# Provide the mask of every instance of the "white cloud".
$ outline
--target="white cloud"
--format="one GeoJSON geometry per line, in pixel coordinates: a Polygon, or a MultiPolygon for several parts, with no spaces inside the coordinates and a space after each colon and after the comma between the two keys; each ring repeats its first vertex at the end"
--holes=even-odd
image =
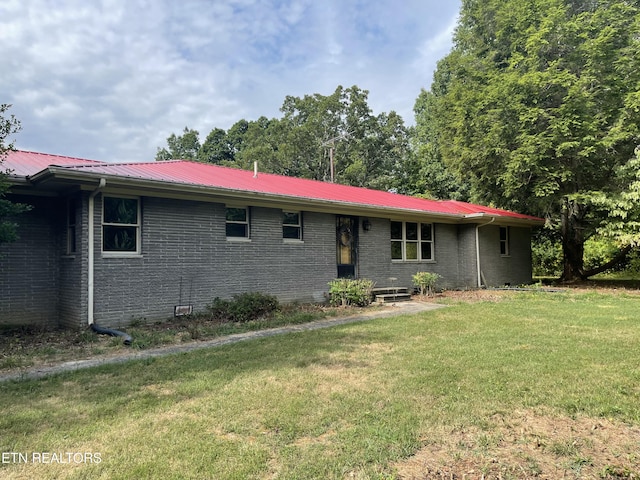
{"type": "Polygon", "coordinates": [[[107,160],[151,160],[172,132],[179,134],[186,125],[199,131],[203,140],[213,127],[228,128],[239,119],[279,116],[279,109],[286,95],[331,94],[339,84],[348,87],[355,84],[370,91],[369,103],[375,113],[396,110],[411,124],[413,104],[421,88],[430,85],[434,63],[447,52],[460,1],[444,4],[436,0],[315,1],[311,0],[98,0],[4,0],[0,5],[0,56],[3,60],[3,70],[0,74],[0,102],[15,104],[11,111],[21,120],[24,129],[17,137],[17,146],[46,152],[107,160]]]}
{"type": "Polygon", "coordinates": [[[442,58],[447,54],[451,47],[451,40],[453,37],[459,16],[455,15],[450,20],[437,34],[425,40],[419,47],[419,55],[416,61],[413,65],[415,69],[423,75],[427,75],[432,73],[438,60],[442,58]]]}

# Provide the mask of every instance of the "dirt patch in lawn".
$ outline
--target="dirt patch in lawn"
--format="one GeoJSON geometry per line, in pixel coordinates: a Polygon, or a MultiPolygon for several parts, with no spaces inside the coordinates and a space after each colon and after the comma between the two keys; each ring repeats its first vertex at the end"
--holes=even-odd
{"type": "Polygon", "coordinates": [[[636,295],[640,297],[640,281],[583,281],[566,284],[554,284],[544,285],[538,284],[530,286],[463,290],[445,290],[436,294],[431,300],[449,304],[457,302],[465,303],[486,302],[499,302],[516,294],[524,292],[568,293],[583,294],[594,292],[615,295],[636,295]]]}
{"type": "Polygon", "coordinates": [[[440,479],[640,479],[640,428],[605,419],[559,417],[526,410],[514,412],[510,415],[496,415],[489,419],[489,426],[486,430],[475,427],[450,429],[440,432],[431,439],[424,439],[426,445],[412,457],[394,465],[399,478],[407,480],[440,479]]]}
{"type": "Polygon", "coordinates": [[[514,295],[516,291],[510,290],[446,290],[434,295],[433,300],[437,302],[449,303],[465,303],[488,302],[499,302],[514,295]]]}

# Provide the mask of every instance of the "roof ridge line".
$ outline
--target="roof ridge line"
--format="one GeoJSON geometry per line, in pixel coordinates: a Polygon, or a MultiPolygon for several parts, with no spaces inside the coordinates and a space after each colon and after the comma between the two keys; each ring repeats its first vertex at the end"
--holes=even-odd
{"type": "Polygon", "coordinates": [[[12,150],[16,153],[20,153],[33,154],[48,157],[53,157],[71,160],[77,160],[93,162],[100,163],[100,164],[105,163],[104,161],[86,158],[80,157],[74,157],[66,155],[54,154],[47,153],[35,151],[33,150],[18,149],[12,150]]]}
{"type": "MultiPolygon", "coordinates": [[[[104,161],[102,162],[96,161],[96,165],[73,165],[63,166],[66,168],[90,168],[95,167],[116,166],[139,165],[150,165],[164,163],[172,163],[187,162],[187,160],[165,160],[161,161],[149,161],[137,162],[133,161],[115,162],[110,162],[104,161]]],[[[201,163],[199,162],[192,162],[195,163],[201,163]]]]}

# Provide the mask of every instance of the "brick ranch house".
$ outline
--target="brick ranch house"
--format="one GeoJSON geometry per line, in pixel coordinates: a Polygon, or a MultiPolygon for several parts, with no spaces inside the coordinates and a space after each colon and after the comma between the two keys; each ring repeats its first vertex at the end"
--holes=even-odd
{"type": "Polygon", "coordinates": [[[135,320],[160,321],[172,317],[180,306],[200,311],[216,297],[227,298],[242,292],[261,292],[277,296],[282,301],[318,302],[326,300],[328,282],[337,277],[369,278],[379,286],[388,286],[392,276],[396,286],[412,287],[412,275],[421,270],[440,274],[439,287],[460,288],[524,284],[531,281],[531,230],[543,222],[539,218],[457,201],[434,201],[374,190],[185,161],[137,163],[109,163],[23,151],[10,152],[2,166],[10,171],[10,199],[32,205],[32,210],[19,218],[19,241],[0,246],[0,317],[4,323],[77,327],[94,323],[114,329],[135,320]]]}

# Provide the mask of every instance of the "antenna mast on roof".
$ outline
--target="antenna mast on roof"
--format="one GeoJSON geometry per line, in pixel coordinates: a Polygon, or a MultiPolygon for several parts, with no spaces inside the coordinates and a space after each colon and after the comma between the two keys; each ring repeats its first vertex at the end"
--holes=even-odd
{"type": "Polygon", "coordinates": [[[334,183],[335,170],[334,165],[334,155],[335,145],[336,141],[345,140],[349,138],[350,134],[347,132],[345,133],[325,141],[322,144],[323,147],[329,147],[330,171],[330,182],[334,183]]]}

